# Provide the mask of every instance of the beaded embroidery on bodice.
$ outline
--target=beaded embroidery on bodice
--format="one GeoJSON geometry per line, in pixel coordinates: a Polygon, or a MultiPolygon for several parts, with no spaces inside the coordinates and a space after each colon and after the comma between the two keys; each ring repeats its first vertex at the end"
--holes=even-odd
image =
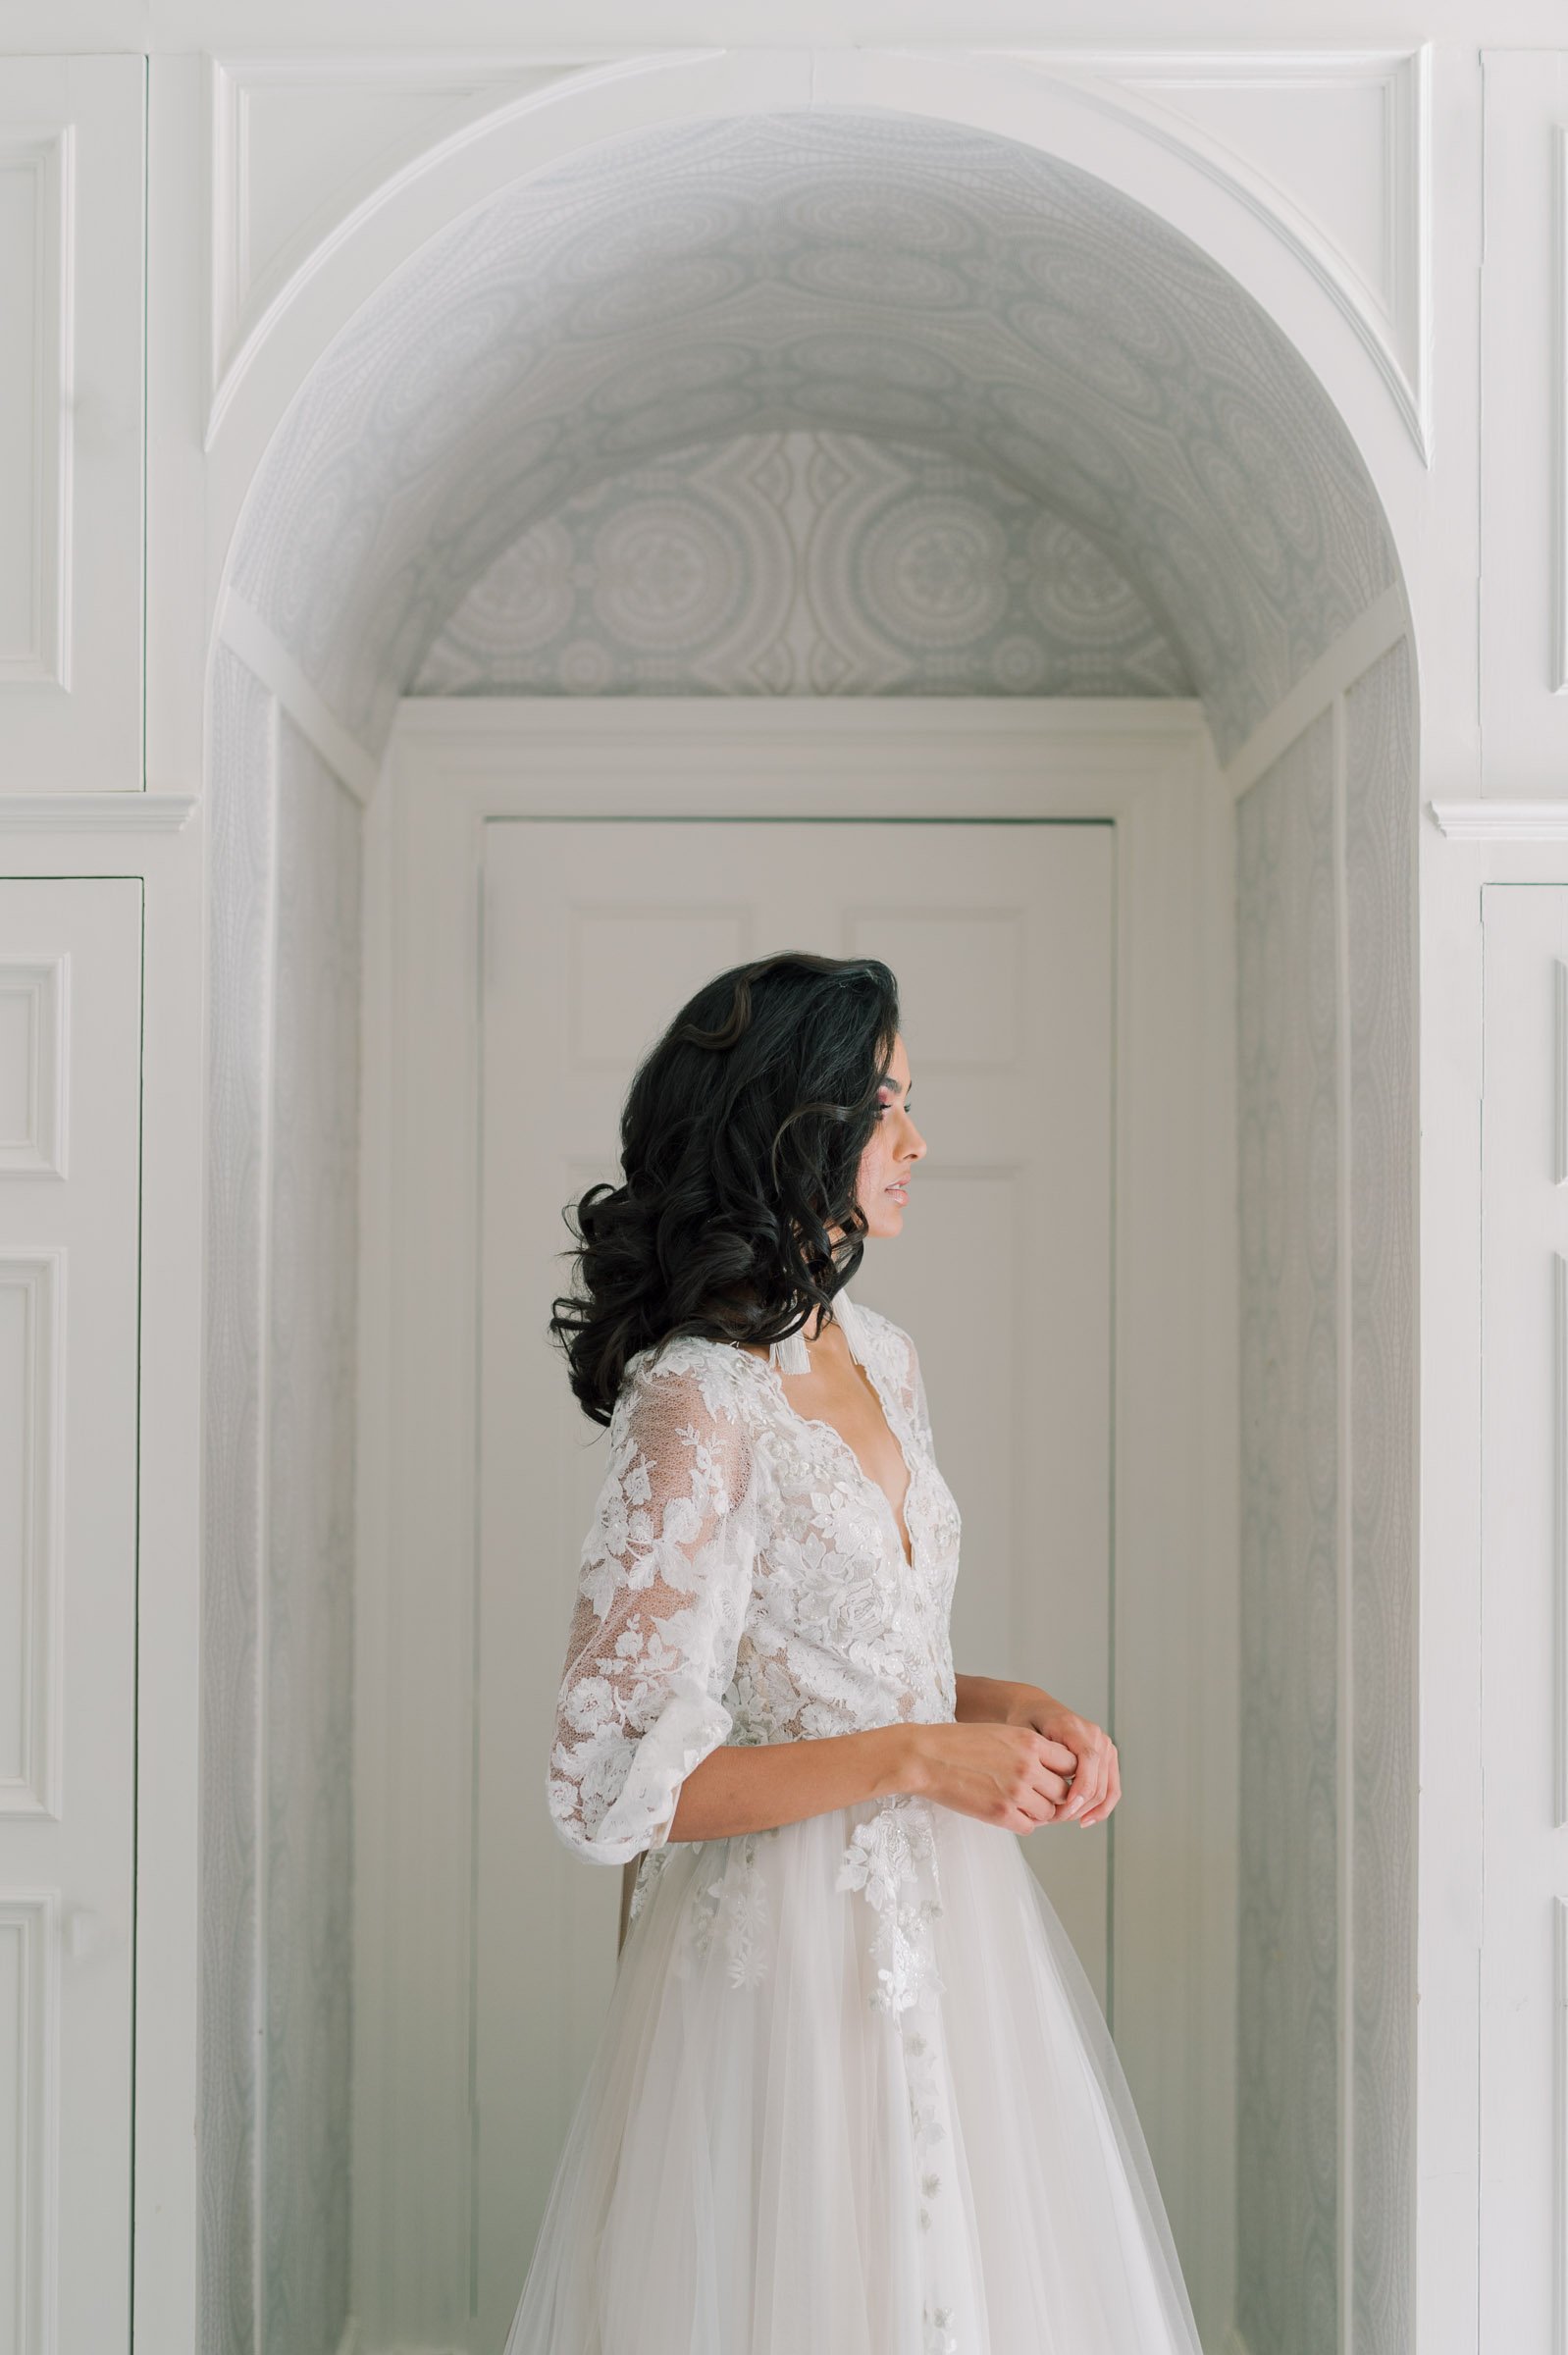
{"type": "Polygon", "coordinates": [[[907,1561],[891,1500],[834,1426],[799,1415],[768,1361],[725,1342],[681,1335],[632,1358],[611,1417],[609,1464],[583,1555],[549,1771],[550,1815],[569,1846],[613,1862],[663,1845],[685,1774],[718,1744],[806,1738],[954,1715],[954,1675],[948,1624],[959,1560],[960,1512],[934,1459],[924,1390],[913,1342],[888,1317],[854,1305],[856,1347],[911,1472],[903,1509],[914,1557],[907,1561]]]}

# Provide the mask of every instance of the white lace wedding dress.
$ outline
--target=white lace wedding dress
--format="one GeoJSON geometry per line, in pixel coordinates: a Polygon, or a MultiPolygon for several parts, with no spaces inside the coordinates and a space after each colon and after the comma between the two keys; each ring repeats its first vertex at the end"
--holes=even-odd
{"type": "Polygon", "coordinates": [[[798,1414],[768,1359],[718,1341],[681,1337],[632,1359],[612,1416],[608,1470],[584,1553],[549,1775],[551,1819],[574,1851],[612,1865],[641,1855],[631,1918],[601,2041],[567,2136],[503,2355],[1199,2355],[1197,2333],[1146,2148],[1104,2019],[1060,1921],[1026,1865],[1018,1836],[915,1796],[863,1802],[756,1834],[667,1844],[681,1779],[718,1745],[805,1738],[955,1714],[948,1616],[959,1559],[960,1513],[936,1464],[916,1353],[902,1328],[841,1294],[834,1305],[908,1463],[909,1563],[889,1498],[833,1426],[798,1414]]]}

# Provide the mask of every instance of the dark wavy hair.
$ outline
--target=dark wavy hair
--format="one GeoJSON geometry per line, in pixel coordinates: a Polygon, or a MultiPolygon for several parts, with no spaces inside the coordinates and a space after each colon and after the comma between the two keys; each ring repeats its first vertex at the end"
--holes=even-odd
{"type": "Polygon", "coordinates": [[[687,1002],[641,1063],[631,1083],[620,1121],[622,1183],[598,1182],[561,1213],[575,1238],[574,1293],[553,1300],[549,1330],[568,1357],[570,1386],[588,1417],[607,1425],[630,1358],[678,1334],[768,1343],[799,1331],[817,1310],[830,1322],[832,1298],[862,1262],[866,1220],[856,1196],[859,1163],[875,1127],[878,1083],[886,1076],[899,1027],[898,986],[889,968],[878,961],[783,952],[718,973],[687,1002]],[[827,1230],[842,1229],[836,1250],[827,1230]]]}

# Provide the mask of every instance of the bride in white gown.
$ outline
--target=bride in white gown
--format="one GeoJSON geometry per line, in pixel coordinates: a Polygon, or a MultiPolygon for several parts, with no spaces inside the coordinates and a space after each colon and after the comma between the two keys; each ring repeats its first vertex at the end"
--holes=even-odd
{"type": "Polygon", "coordinates": [[[578,1206],[579,1290],[554,1306],[579,1401],[609,1428],[609,1463],[583,1556],[547,1781],[553,1824],[575,1853],[610,1865],[640,1858],[628,1930],[600,2045],[570,2124],[505,2355],[1199,2355],[1194,2322],[1143,2137],[1094,1993],[1017,1838],[1046,1824],[1102,1822],[1121,1796],[1114,1745],[1038,1686],[955,1674],[948,1636],[961,1517],[935,1460],[920,1367],[909,1334],[843,1289],[866,1236],[897,1236],[919,1138],[892,974],[879,962],[784,955],[720,975],[685,1007],[635,1078],[622,1124],[623,1185],[592,1188],[578,1206]]]}

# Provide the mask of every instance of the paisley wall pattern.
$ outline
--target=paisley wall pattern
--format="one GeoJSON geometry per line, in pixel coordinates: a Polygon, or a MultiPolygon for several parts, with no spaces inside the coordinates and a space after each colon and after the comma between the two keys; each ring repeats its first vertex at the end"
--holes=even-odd
{"type": "Polygon", "coordinates": [[[257,2355],[258,2288],[266,2355],[336,2347],[347,2314],[351,1826],[351,1534],[361,814],[235,655],[222,653],[213,686],[210,1103],[202,1664],[200,2337],[203,2355],[257,2355]]]}
{"type": "Polygon", "coordinates": [[[1243,799],[1237,812],[1238,1016],[1241,1251],[1241,1703],[1238,2021],[1238,2327],[1253,2355],[1332,2355],[1337,2344],[1337,1827],[1338,1170],[1336,956],[1332,719],[1324,712],[1243,799]]]}
{"type": "Polygon", "coordinates": [[[1345,697],[1346,825],[1350,979],[1353,1394],[1351,1399],[1354,1821],[1351,1830],[1354,1939],[1353,2311],[1358,2345],[1398,2350],[1414,2345],[1413,2318],[1417,1718],[1417,1391],[1416,808],[1413,665],[1403,641],[1370,669],[1345,697]]]}
{"type": "Polygon", "coordinates": [[[970,694],[1186,696],[1195,692],[1181,655],[1143,598],[1085,534],[994,475],[914,445],[829,433],[751,435],[632,469],[572,497],[521,536],[473,588],[428,653],[413,685],[414,694],[970,694]]]}
{"type": "Polygon", "coordinates": [[[205,1265],[203,1550],[200,1800],[199,2237],[198,2311],[202,2355],[253,2355],[256,2248],[254,2244],[260,2091],[256,2054],[260,2004],[258,1817],[264,1266],[262,1220],[272,940],[269,891],[275,849],[272,776],[277,717],[270,698],[231,653],[219,653],[211,698],[213,775],[209,798],[209,1089],[205,1265]]]}
{"type": "Polygon", "coordinates": [[[267,1516],[264,1703],[266,1743],[265,2352],[274,2355],[336,2349],[348,2312],[351,1944],[352,1640],[355,1283],[357,1249],[361,810],[287,721],[279,741],[267,1395],[267,1516]]]}
{"type": "Polygon", "coordinates": [[[609,142],[490,201],[408,262],[344,332],[294,404],[260,479],[233,577],[346,724],[372,744],[463,598],[520,537],[580,494],[653,460],[758,433],[829,432],[920,445],[998,482],[1089,537],[1146,604],[1204,699],[1224,758],[1395,575],[1392,550],[1363,469],[1333,409],[1289,345],[1237,285],[1155,216],[1075,169],[1011,142],[929,121],[825,114],[715,120],[609,142]]]}

